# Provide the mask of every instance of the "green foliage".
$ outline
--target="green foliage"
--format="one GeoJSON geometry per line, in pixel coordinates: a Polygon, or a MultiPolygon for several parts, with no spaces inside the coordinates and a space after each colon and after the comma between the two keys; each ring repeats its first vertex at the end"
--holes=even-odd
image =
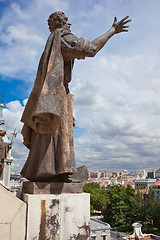
{"type": "Polygon", "coordinates": [[[124,232],[130,235],[133,233],[133,229],[132,226],[126,225],[127,224],[119,226],[118,227],[114,227],[114,229],[120,232],[124,232]]]}
{"type": "Polygon", "coordinates": [[[131,209],[130,218],[130,222],[132,222],[142,221],[140,220],[144,221],[145,219],[144,215],[145,215],[144,199],[143,195],[142,193],[138,191],[137,195],[136,193],[131,199],[130,197],[130,211],[131,209]]]}
{"type": "Polygon", "coordinates": [[[137,185],[136,190],[140,190],[148,188],[147,187],[147,185],[143,185],[145,186],[138,186],[137,185]]]}
{"type": "Polygon", "coordinates": [[[158,199],[155,199],[155,206],[154,213],[152,217],[153,221],[153,225],[158,228],[160,229],[160,198],[156,198],[158,199]]]}
{"type": "Polygon", "coordinates": [[[90,214],[93,215],[94,211],[94,209],[92,205],[90,203],[90,214]]]}
{"type": "MultiPolygon", "coordinates": [[[[100,189],[100,185],[97,183],[91,182],[93,183],[88,183],[84,186],[83,191],[89,193],[90,193],[90,203],[91,207],[89,208],[99,211],[103,212],[101,213],[103,214],[106,210],[106,204],[108,203],[109,199],[107,195],[106,196],[106,191],[100,189]]],[[[91,211],[91,215],[93,215],[93,211],[91,211]]]]}
{"type": "Polygon", "coordinates": [[[158,228],[154,227],[149,224],[143,224],[142,231],[145,233],[149,234],[150,233],[154,234],[159,235],[159,233],[160,233],[158,228]]]}
{"type": "Polygon", "coordinates": [[[134,189],[129,185],[126,187],[125,187],[121,185],[115,185],[108,190],[108,194],[110,199],[110,204],[107,206],[104,218],[112,226],[119,226],[126,225],[126,226],[131,224],[131,215],[132,213],[131,208],[133,200],[135,196],[134,189]]]}
{"type": "Polygon", "coordinates": [[[84,186],[83,191],[87,193],[89,193],[96,189],[100,189],[100,185],[98,183],[92,182],[90,183],[88,183],[84,186]]]}
{"type": "Polygon", "coordinates": [[[116,185],[112,186],[109,190],[101,190],[99,183],[89,183],[84,186],[84,192],[90,193],[91,205],[91,213],[92,215],[94,210],[101,211],[104,217],[104,220],[108,223],[114,228],[120,231],[126,232],[131,234],[133,232],[132,225],[135,222],[141,222],[143,225],[143,229],[142,229],[144,233],[149,233],[160,234],[160,198],[155,198],[154,189],[153,191],[151,187],[147,198],[145,200],[143,194],[139,191],[135,195],[135,190],[129,185],[125,187],[121,185],[116,185]]]}

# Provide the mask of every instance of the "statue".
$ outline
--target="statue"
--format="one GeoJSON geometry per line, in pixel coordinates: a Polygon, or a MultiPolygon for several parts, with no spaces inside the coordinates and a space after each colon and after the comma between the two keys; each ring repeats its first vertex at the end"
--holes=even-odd
{"type": "Polygon", "coordinates": [[[3,170],[4,168],[4,164],[5,150],[3,138],[5,136],[6,132],[5,130],[0,130],[0,179],[2,179],[3,170]]]}
{"type": "Polygon", "coordinates": [[[58,11],[50,15],[48,21],[49,28],[51,33],[48,39],[40,60],[36,78],[32,91],[25,108],[21,120],[24,124],[22,131],[25,146],[30,150],[27,160],[21,172],[22,176],[32,181],[48,181],[52,182],[57,181],[67,182],[70,178],[70,175],[76,173],[77,169],[75,160],[73,140],[73,127],[75,123],[75,120],[73,116],[73,96],[70,92],[68,86],[72,76],[72,71],[74,63],[74,59],[85,59],[85,57],[94,57],[98,51],[102,49],[106,43],[112,36],[121,32],[127,32],[128,30],[126,24],[131,21],[128,16],[117,22],[117,18],[115,18],[111,29],[101,36],[91,42],[82,38],[78,38],[71,33],[70,28],[70,23],[63,12],[58,11]]]}
{"type": "Polygon", "coordinates": [[[4,143],[3,137],[6,135],[6,130],[0,130],[0,179],[2,179],[3,172],[4,168],[4,160],[7,159],[7,155],[9,151],[12,147],[12,142],[10,143],[4,143]]]}

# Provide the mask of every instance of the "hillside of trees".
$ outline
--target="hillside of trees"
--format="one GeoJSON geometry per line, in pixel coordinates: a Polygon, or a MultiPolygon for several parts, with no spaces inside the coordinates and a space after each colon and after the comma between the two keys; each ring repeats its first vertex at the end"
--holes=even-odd
{"type": "Polygon", "coordinates": [[[93,215],[94,210],[101,211],[103,216],[103,220],[111,225],[111,227],[117,230],[129,233],[131,234],[133,231],[132,224],[135,222],[139,222],[143,224],[143,228],[142,229],[143,233],[151,233],[155,234],[160,235],[160,198],[155,198],[154,191],[150,188],[148,196],[145,200],[143,195],[139,190],[136,195],[134,190],[130,184],[126,187],[120,185],[116,185],[112,186],[109,190],[101,190],[99,184],[93,182],[91,183],[87,183],[84,187],[84,192],[90,193],[90,199],[91,199],[90,203],[91,215],[93,215]]]}

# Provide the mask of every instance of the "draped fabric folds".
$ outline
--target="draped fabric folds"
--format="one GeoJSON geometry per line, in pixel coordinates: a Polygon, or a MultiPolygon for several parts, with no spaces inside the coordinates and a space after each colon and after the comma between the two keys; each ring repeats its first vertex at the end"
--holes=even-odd
{"type": "Polygon", "coordinates": [[[65,85],[64,69],[65,69],[64,65],[68,67],[68,71],[71,77],[72,66],[73,64],[71,60],[66,63],[65,65],[61,50],[61,29],[56,29],[49,37],[46,44],[45,49],[41,57],[35,82],[21,119],[24,124],[22,131],[22,134],[24,138],[24,144],[30,151],[26,162],[21,172],[22,175],[28,179],[33,181],[50,180],[56,175],[66,173],[70,174],[76,172],[76,168],[73,141],[73,95],[68,92],[65,85]]]}

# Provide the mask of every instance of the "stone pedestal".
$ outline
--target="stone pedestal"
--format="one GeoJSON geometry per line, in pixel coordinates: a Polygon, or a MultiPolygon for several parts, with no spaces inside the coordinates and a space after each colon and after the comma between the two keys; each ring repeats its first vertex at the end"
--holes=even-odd
{"type": "Polygon", "coordinates": [[[81,183],[73,183],[51,182],[52,183],[44,182],[30,182],[28,181],[23,183],[23,187],[22,189],[23,193],[34,194],[54,194],[71,193],[82,193],[83,188],[83,184],[81,183]]]}
{"type": "Polygon", "coordinates": [[[90,225],[89,227],[90,219],[90,195],[86,193],[74,193],[52,194],[31,194],[23,193],[24,201],[28,204],[27,223],[27,227],[26,240],[75,240],[73,239],[82,240],[90,240],[90,225]]]}
{"type": "Polygon", "coordinates": [[[11,156],[11,148],[9,151],[10,158],[5,159],[5,162],[3,174],[3,185],[8,189],[10,189],[10,182],[11,168],[11,164],[13,160],[13,158],[11,156]]]}

